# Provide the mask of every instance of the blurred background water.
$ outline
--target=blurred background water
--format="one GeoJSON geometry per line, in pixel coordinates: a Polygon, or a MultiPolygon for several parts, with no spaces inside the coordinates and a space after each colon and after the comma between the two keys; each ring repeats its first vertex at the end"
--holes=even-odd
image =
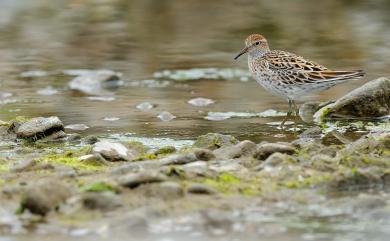
{"type": "Polygon", "coordinates": [[[246,112],[255,113],[270,109],[286,111],[287,105],[285,101],[266,92],[253,80],[242,81],[238,78],[227,80],[202,80],[173,83],[163,86],[134,86],[134,81],[155,79],[154,72],[168,70],[202,68],[232,68],[247,71],[247,62],[245,58],[234,61],[233,57],[243,46],[245,37],[252,33],[260,33],[267,37],[272,48],[294,52],[331,68],[340,69],[364,69],[368,76],[363,80],[349,82],[308,98],[314,100],[326,100],[335,99],[371,79],[390,74],[390,2],[385,0],[368,1],[346,0],[309,1],[305,0],[282,1],[250,0],[213,1],[199,0],[46,0],[23,1],[1,0],[0,5],[0,78],[1,105],[0,119],[8,120],[20,115],[29,117],[57,115],[67,124],[85,124],[90,127],[86,132],[99,134],[116,133],[130,133],[137,136],[155,137],[159,136],[189,139],[208,132],[225,132],[242,138],[261,139],[271,139],[280,137],[280,130],[266,124],[283,118],[233,118],[221,121],[204,120],[208,112],[246,112]],[[68,89],[68,82],[73,77],[62,74],[65,69],[109,69],[123,73],[122,77],[125,85],[114,91],[111,101],[95,101],[68,89]],[[216,103],[206,107],[194,107],[186,102],[195,97],[212,98],[216,103]],[[165,123],[156,117],[161,111],[168,111],[178,118],[165,123]],[[146,101],[156,106],[148,111],[140,111],[135,106],[146,101]],[[49,94],[44,92],[49,85],[49,94]]]}

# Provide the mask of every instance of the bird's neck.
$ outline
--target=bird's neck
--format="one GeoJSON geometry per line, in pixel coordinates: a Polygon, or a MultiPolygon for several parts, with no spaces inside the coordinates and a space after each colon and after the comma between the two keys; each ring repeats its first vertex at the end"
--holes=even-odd
{"type": "Polygon", "coordinates": [[[263,49],[257,49],[254,51],[249,52],[248,56],[248,60],[254,60],[262,57],[271,50],[269,48],[265,48],[263,49]]]}

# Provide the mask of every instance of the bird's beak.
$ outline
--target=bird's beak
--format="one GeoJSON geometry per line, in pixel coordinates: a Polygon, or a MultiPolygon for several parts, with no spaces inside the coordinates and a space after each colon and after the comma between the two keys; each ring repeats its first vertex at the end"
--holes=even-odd
{"type": "Polygon", "coordinates": [[[237,55],[234,59],[236,60],[242,55],[246,53],[247,53],[248,49],[248,47],[246,47],[242,49],[237,55]]]}

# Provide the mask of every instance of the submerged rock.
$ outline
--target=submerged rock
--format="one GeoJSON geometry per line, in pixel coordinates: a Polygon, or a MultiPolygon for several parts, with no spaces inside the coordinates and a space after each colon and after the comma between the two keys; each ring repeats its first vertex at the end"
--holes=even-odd
{"type": "Polygon", "coordinates": [[[96,143],[95,143],[92,148],[92,153],[100,154],[102,156],[107,160],[110,161],[131,161],[135,159],[139,156],[138,152],[134,150],[130,150],[124,145],[120,143],[104,141],[100,141],[96,143]]]}
{"type": "Polygon", "coordinates": [[[156,117],[163,121],[170,121],[176,118],[176,116],[175,116],[169,112],[165,111],[162,112],[156,117]]]}
{"type": "Polygon", "coordinates": [[[44,179],[35,184],[33,184],[27,188],[22,198],[21,202],[21,206],[22,210],[26,209],[33,213],[42,215],[46,215],[50,211],[56,208],[68,198],[69,198],[71,194],[71,190],[68,186],[61,182],[57,180],[53,179],[44,179]]]}
{"type": "Polygon", "coordinates": [[[215,101],[211,99],[205,98],[198,97],[200,98],[195,98],[188,101],[188,103],[194,106],[201,107],[210,105],[214,103],[215,103],[215,101]]]}
{"type": "Polygon", "coordinates": [[[321,122],[325,118],[378,118],[386,116],[390,114],[390,79],[383,77],[375,80],[371,81],[347,94],[332,104],[325,106],[315,113],[314,117],[316,122],[321,122]]]}
{"type": "Polygon", "coordinates": [[[137,105],[136,104],[136,108],[142,111],[145,111],[153,109],[156,106],[149,102],[143,102],[141,103],[137,105]]]}
{"type": "Polygon", "coordinates": [[[97,70],[95,71],[87,71],[71,80],[69,84],[70,89],[75,90],[82,92],[86,94],[102,94],[104,88],[113,88],[118,87],[123,84],[120,80],[120,74],[113,71],[105,70],[97,70]]]}
{"type": "Polygon", "coordinates": [[[234,145],[238,143],[238,140],[234,137],[230,135],[226,135],[217,133],[208,133],[208,134],[200,136],[197,139],[193,144],[193,147],[211,149],[209,150],[214,150],[220,148],[224,146],[230,146],[234,145]]]}
{"type": "Polygon", "coordinates": [[[13,130],[16,134],[18,138],[29,139],[40,139],[53,134],[54,133],[59,132],[64,130],[64,126],[60,119],[56,116],[52,116],[47,118],[41,117],[34,118],[30,120],[24,122],[18,123],[20,122],[15,122],[11,125],[10,130],[13,130]]]}

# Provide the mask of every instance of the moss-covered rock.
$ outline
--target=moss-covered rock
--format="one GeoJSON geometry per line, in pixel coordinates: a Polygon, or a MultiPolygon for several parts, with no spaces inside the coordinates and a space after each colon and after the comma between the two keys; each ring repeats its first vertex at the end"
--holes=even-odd
{"type": "Polygon", "coordinates": [[[230,146],[234,145],[238,143],[238,140],[234,137],[230,135],[226,135],[217,133],[209,133],[205,135],[203,135],[198,137],[196,141],[194,142],[193,147],[210,149],[213,150],[226,146],[230,146]]]}

